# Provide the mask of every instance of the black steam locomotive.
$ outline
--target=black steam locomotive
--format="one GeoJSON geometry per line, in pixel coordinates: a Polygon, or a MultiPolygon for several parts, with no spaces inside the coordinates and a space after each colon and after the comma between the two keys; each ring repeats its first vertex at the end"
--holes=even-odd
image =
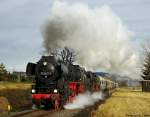
{"type": "Polygon", "coordinates": [[[88,91],[95,92],[99,91],[106,90],[110,91],[115,89],[116,85],[114,82],[106,80],[97,76],[97,75],[92,72],[86,72],[85,69],[80,67],[79,65],[67,64],[60,60],[58,60],[53,56],[42,56],[42,57],[36,64],[34,63],[28,63],[27,65],[26,72],[28,76],[34,76],[35,78],[35,83],[32,87],[32,100],[34,107],[39,108],[58,108],[63,107],[66,103],[71,102],[73,101],[76,96],[80,93],[83,93],[88,90],[88,91]]]}

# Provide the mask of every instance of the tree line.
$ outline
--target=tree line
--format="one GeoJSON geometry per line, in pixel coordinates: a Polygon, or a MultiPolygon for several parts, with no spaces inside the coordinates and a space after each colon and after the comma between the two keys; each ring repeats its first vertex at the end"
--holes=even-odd
{"type": "Polygon", "coordinates": [[[18,76],[20,75],[18,74],[22,72],[14,72],[12,73],[8,72],[4,64],[2,63],[0,63],[0,81],[5,81],[18,82],[23,82],[28,81],[28,78],[25,76],[20,76],[22,75],[18,76]]]}
{"type": "Polygon", "coordinates": [[[6,80],[7,76],[8,78],[8,73],[3,63],[1,63],[0,66],[0,81],[2,81],[6,80]]]}

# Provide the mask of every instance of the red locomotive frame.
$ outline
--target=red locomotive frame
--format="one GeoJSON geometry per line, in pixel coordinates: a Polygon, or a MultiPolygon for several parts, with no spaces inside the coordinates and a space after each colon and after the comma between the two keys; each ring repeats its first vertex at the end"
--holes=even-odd
{"type": "MultiPolygon", "coordinates": [[[[54,109],[56,109],[60,108],[61,102],[61,95],[58,93],[51,93],[49,94],[32,94],[32,99],[34,99],[36,104],[36,105],[40,105],[41,98],[42,99],[49,100],[53,100],[53,104],[52,102],[54,109]]],[[[66,104],[69,103],[73,102],[73,101],[78,94],[82,94],[86,92],[86,89],[84,84],[80,82],[69,82],[68,85],[69,89],[71,92],[67,99],[66,104]]],[[[92,88],[92,92],[97,92],[102,91],[100,86],[102,85],[98,84],[100,85],[96,84],[93,84],[92,88]]],[[[117,85],[112,85],[108,87],[107,92],[104,93],[109,94],[110,94],[115,90],[116,86],[117,85]]],[[[108,81],[104,81],[107,82],[108,85],[108,81]]]]}

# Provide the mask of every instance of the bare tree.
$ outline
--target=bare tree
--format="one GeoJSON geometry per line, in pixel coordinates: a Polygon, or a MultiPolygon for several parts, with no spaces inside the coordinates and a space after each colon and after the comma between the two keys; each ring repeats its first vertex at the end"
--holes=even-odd
{"type": "Polygon", "coordinates": [[[56,57],[59,56],[59,52],[58,49],[54,49],[51,53],[51,55],[56,57]]]}
{"type": "Polygon", "coordinates": [[[77,54],[74,50],[74,49],[67,47],[63,47],[65,48],[58,49],[54,49],[51,53],[51,55],[56,57],[61,60],[65,63],[68,64],[72,64],[76,59],[77,54]]]}
{"type": "Polygon", "coordinates": [[[63,62],[67,64],[71,64],[75,61],[77,53],[76,55],[76,53],[73,49],[66,47],[64,47],[60,53],[60,56],[63,62]]]}

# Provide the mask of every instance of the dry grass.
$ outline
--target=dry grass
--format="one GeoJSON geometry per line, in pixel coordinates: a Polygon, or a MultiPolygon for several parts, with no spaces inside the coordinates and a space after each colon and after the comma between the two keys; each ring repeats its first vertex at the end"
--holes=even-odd
{"type": "Polygon", "coordinates": [[[7,82],[3,82],[5,83],[0,83],[0,90],[11,89],[28,89],[32,86],[31,85],[30,83],[15,83],[7,82]]]}
{"type": "MultiPolygon", "coordinates": [[[[8,101],[12,107],[13,111],[15,110],[19,110],[25,108],[27,106],[31,106],[31,84],[23,83],[1,83],[0,86],[0,97],[5,97],[8,101]]],[[[2,106],[1,108],[3,108],[2,106]]]]}
{"type": "Polygon", "coordinates": [[[7,99],[4,97],[0,97],[0,117],[2,114],[6,114],[8,111],[8,107],[9,103],[7,99]]]}
{"type": "Polygon", "coordinates": [[[124,89],[119,89],[108,99],[107,99],[106,103],[105,103],[100,106],[99,107],[95,113],[95,116],[93,117],[150,117],[150,93],[146,93],[142,92],[139,90],[134,90],[128,89],[122,88],[124,89]]]}

